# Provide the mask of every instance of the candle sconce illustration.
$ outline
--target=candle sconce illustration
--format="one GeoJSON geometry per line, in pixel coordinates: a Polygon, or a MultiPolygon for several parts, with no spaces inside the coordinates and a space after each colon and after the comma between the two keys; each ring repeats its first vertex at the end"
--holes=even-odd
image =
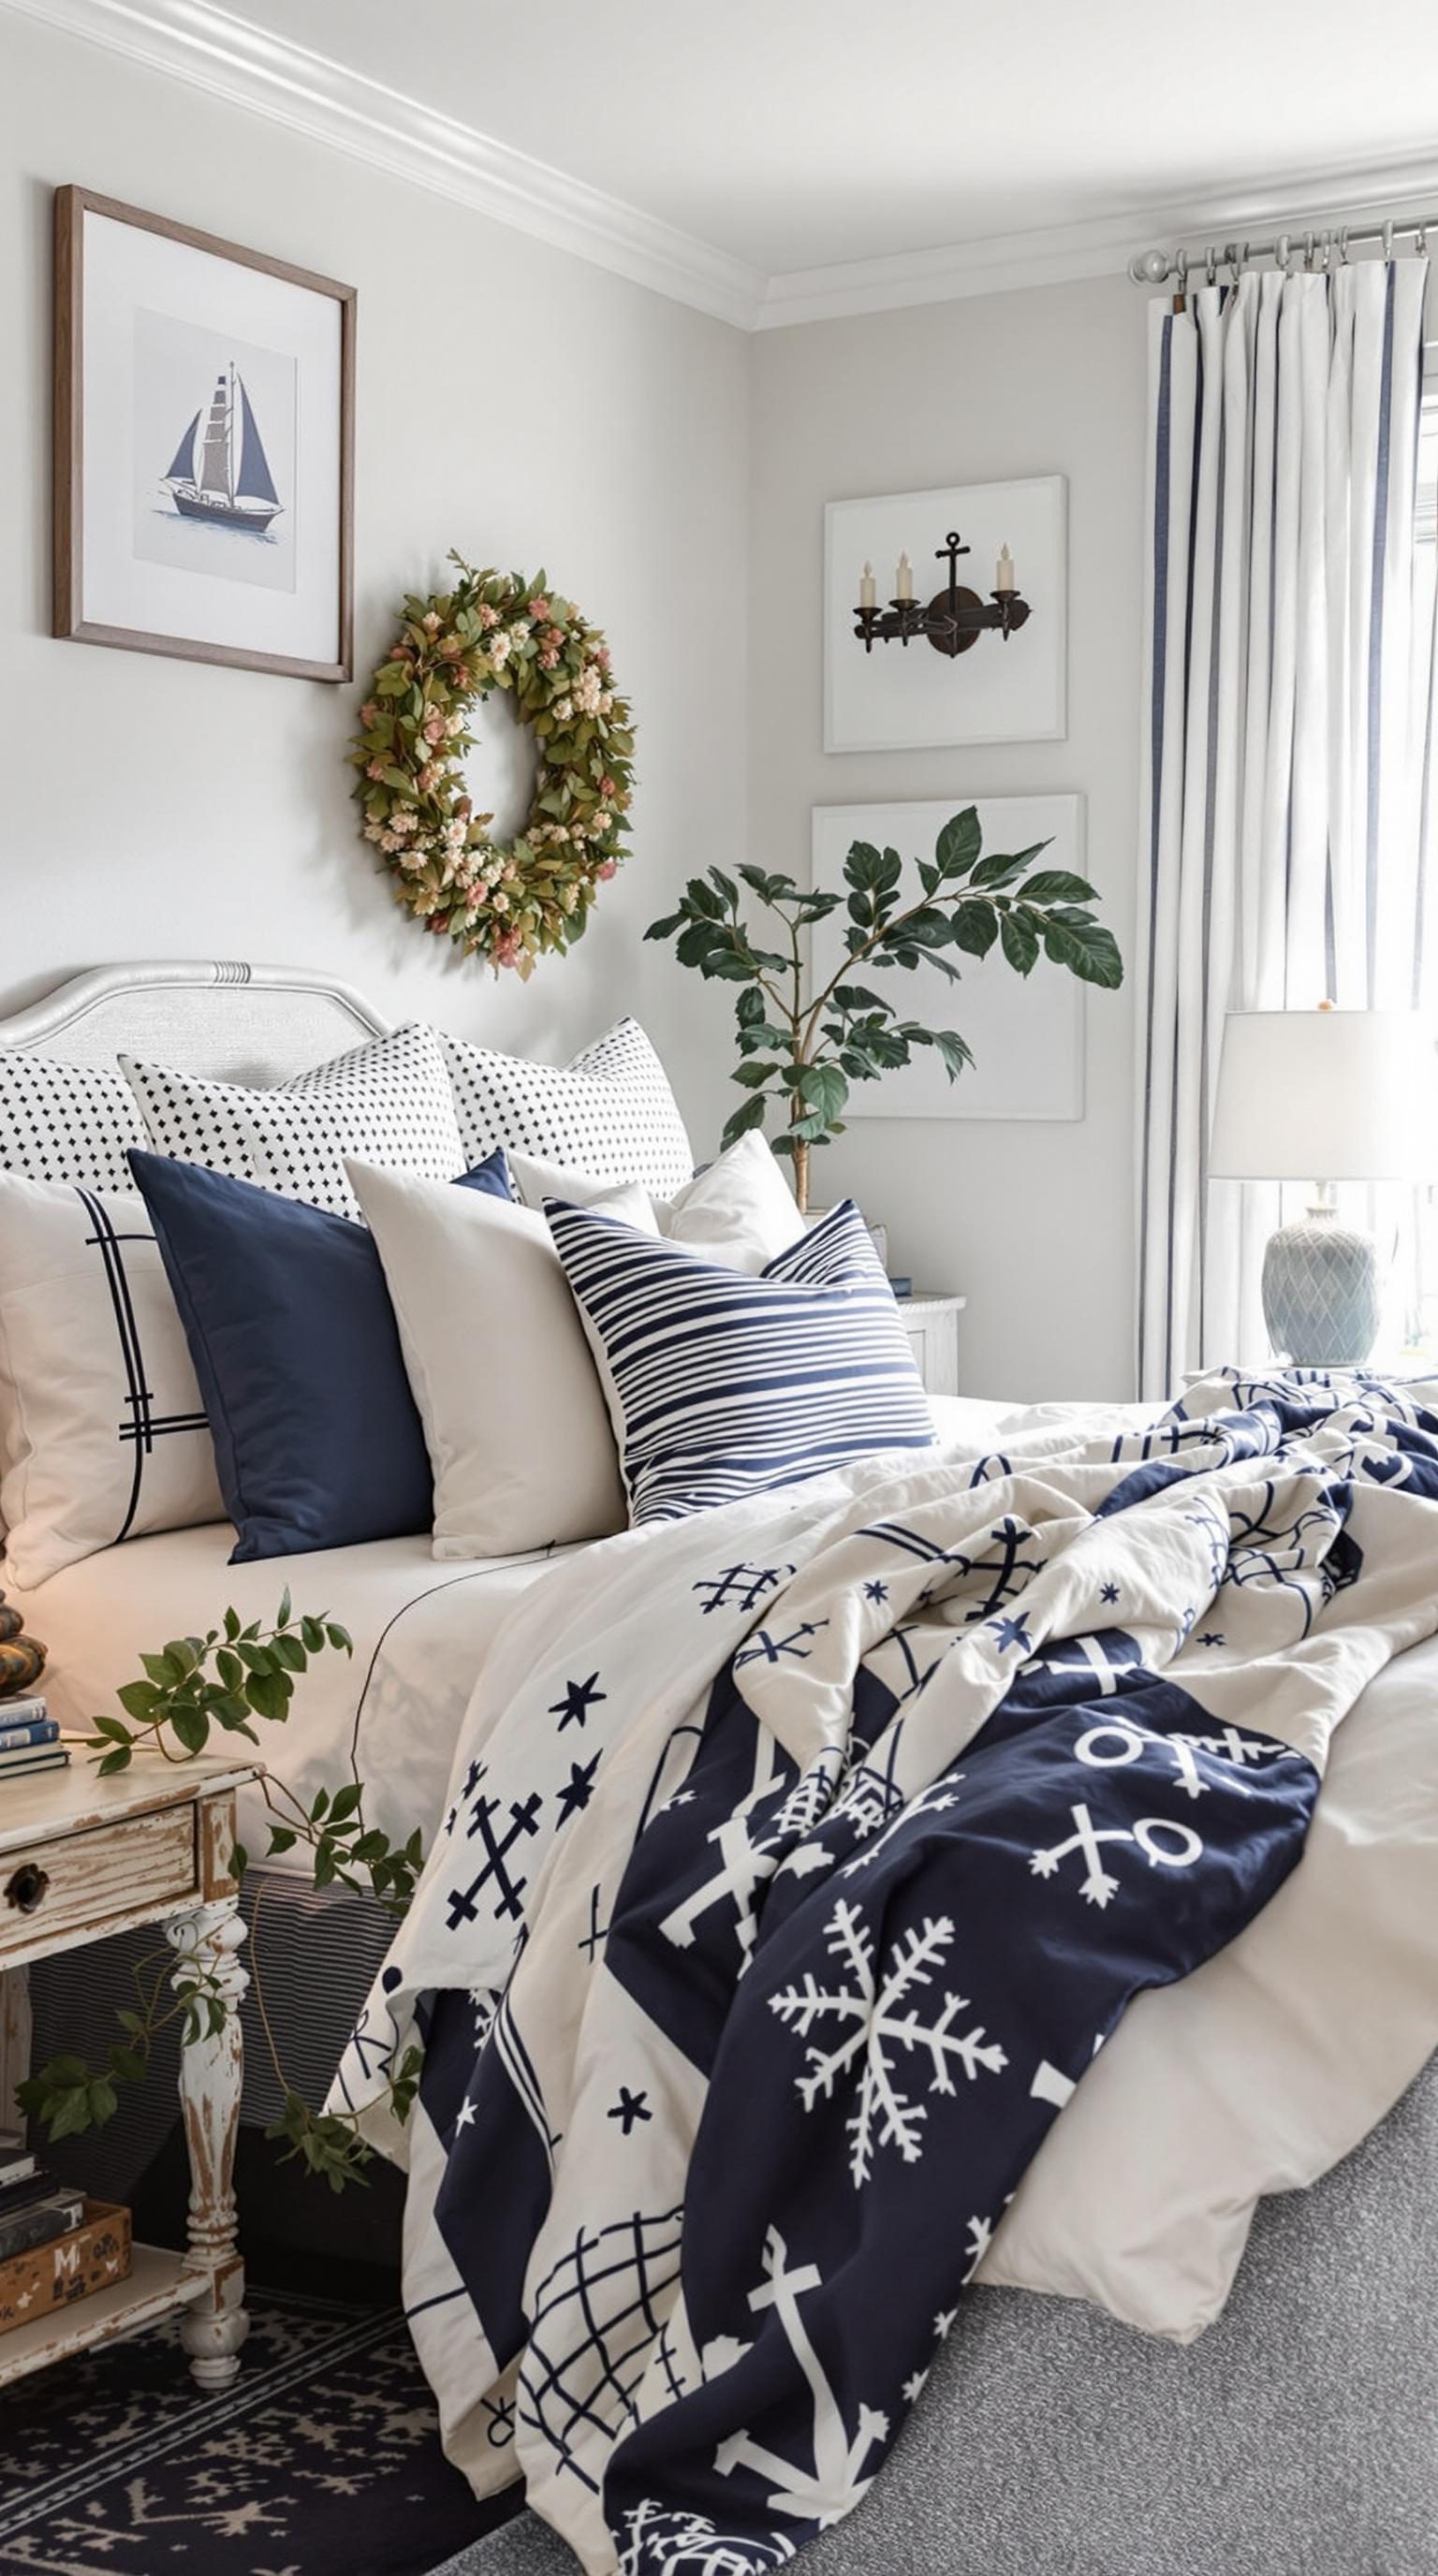
{"type": "Polygon", "coordinates": [[[986,631],[998,633],[1005,642],[1030,619],[1031,607],[1017,589],[1013,559],[1007,544],[1002,546],[995,569],[995,584],[988,601],[958,581],[958,560],[972,551],[952,529],[934,555],[948,564],[948,583],[925,604],[914,600],[913,571],[907,552],[901,553],[895,576],[895,595],[881,607],[871,564],[864,563],[853,632],[869,654],[876,642],[898,642],[904,647],[920,639],[950,659],[968,651],[986,631]]]}

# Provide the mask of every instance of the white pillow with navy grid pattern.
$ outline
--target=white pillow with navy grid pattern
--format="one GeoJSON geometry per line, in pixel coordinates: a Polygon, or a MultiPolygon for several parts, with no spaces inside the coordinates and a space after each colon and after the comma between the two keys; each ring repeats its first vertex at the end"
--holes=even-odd
{"type": "Polygon", "coordinates": [[[225,1520],[212,1443],[182,1324],[141,1197],[0,1174],[0,1511],[7,1526],[6,1565],[12,1582],[27,1592],[69,1565],[131,1537],[225,1520]]]}
{"type": "Polygon", "coordinates": [[[0,1050],[0,1168],[40,1181],[67,1181],[92,1188],[128,1191],[132,1186],[126,1150],[146,1143],[144,1126],[131,1090],[119,1071],[41,1058],[18,1050],[0,1050]]]}
{"type": "Polygon", "coordinates": [[[353,1219],[360,1213],[343,1168],[346,1156],[448,1182],[466,1168],[452,1093],[437,1035],[425,1026],[411,1025],[365,1043],[277,1087],[260,1089],[192,1077],[120,1056],[120,1063],[139,1103],[152,1149],[174,1159],[195,1162],[353,1219]]]}
{"type": "Polygon", "coordinates": [[[937,1438],[908,1337],[862,1218],[852,1201],[843,1201],[754,1277],[703,1259],[667,1238],[640,1234],[595,1210],[549,1201],[545,1212],[588,1335],[609,1406],[634,1525],[674,1518],[802,1479],[875,1451],[929,1448],[937,1438]]]}
{"type": "Polygon", "coordinates": [[[473,1165],[500,1144],[540,1161],[568,1165],[607,1185],[635,1182],[655,1195],[670,1197],[692,1178],[693,1155],[680,1111],[657,1053],[639,1024],[627,1016],[561,1068],[541,1065],[440,1033],[453,1085],[467,1164],[473,1165]]]}

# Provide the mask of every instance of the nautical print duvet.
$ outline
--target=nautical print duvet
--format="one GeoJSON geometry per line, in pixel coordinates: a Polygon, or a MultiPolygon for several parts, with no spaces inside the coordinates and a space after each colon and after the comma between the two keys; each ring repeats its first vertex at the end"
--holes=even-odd
{"type": "Polygon", "coordinates": [[[476,1690],[441,1836],[336,2081],[378,2145],[410,2165],[405,2296],[453,2456],[483,2493],[517,2478],[595,2576],[758,2576],[853,2507],[879,2471],[1019,2180],[1133,1995],[1188,1973],[1241,1930],[1300,1860],[1331,1732],[1384,1661],[1438,1626],[1438,1389],[1299,1375],[1209,1382],[1149,1430],[1077,1444],[1071,1429],[1038,1427],[986,1459],[882,1459],[585,1552],[520,1605],[476,1690]],[[426,2050],[419,2105],[402,2132],[381,2105],[375,2073],[418,2037],[426,2050]]]}

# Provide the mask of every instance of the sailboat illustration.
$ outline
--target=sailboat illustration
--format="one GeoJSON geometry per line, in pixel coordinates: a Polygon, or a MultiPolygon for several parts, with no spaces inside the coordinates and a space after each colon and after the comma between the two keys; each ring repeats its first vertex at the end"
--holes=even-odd
{"type": "Polygon", "coordinates": [[[282,509],[247,390],[233,363],[217,377],[207,416],[198,410],[185,431],[163,481],[168,484],[176,510],[185,517],[262,535],[282,509]],[[199,468],[196,472],[197,440],[201,449],[199,468]]]}

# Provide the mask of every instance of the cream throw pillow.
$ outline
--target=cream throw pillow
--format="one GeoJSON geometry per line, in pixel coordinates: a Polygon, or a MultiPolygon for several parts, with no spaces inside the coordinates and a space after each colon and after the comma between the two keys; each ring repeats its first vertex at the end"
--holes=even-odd
{"type": "MultiPolygon", "coordinates": [[[[807,1230],[777,1159],[763,1136],[749,1133],[668,1200],[653,1200],[654,1229],[717,1263],[756,1275],[807,1230]]],[[[506,1150],[511,1177],[525,1205],[541,1210],[546,1196],[581,1205],[597,1204],[612,1185],[595,1177],[506,1150]]]]}
{"type": "MultiPolygon", "coordinates": [[[[542,1215],[479,1192],[347,1161],[347,1176],[375,1238],[398,1323],[405,1362],[435,1475],[433,1553],[440,1560],[495,1557],[605,1536],[626,1527],[628,1515],[605,1398],[563,1270],[542,1215]]],[[[604,1208],[632,1225],[653,1230],[648,1201],[639,1189],[609,1193],[604,1208]]]]}

